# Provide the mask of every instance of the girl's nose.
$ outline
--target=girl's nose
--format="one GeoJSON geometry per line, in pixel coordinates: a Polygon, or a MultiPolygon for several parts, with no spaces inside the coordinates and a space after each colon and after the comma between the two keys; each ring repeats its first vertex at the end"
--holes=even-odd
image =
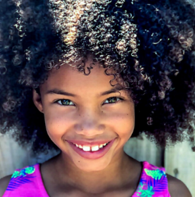
{"type": "Polygon", "coordinates": [[[87,137],[91,137],[102,134],[104,132],[105,128],[105,124],[104,124],[102,119],[100,113],[98,113],[94,111],[93,112],[88,110],[83,113],[80,113],[79,124],[77,121],[77,124],[75,126],[75,130],[77,134],[83,135],[87,137]]]}

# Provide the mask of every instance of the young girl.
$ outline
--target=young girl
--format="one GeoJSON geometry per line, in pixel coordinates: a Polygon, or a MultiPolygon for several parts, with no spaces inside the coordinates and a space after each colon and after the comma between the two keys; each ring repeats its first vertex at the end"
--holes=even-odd
{"type": "Polygon", "coordinates": [[[11,175],[0,180],[0,196],[7,197],[59,197],[63,196],[74,197],[131,197],[190,197],[191,195],[184,183],[166,173],[164,168],[156,167],[146,162],[139,162],[125,154],[123,147],[130,137],[138,136],[142,132],[146,133],[148,137],[164,147],[167,143],[174,143],[183,139],[185,130],[187,130],[190,141],[194,143],[192,124],[194,118],[193,114],[195,109],[193,88],[195,79],[195,50],[194,38],[195,15],[191,6],[180,0],[168,0],[164,1],[148,0],[52,0],[2,0],[0,4],[0,87],[1,95],[0,100],[1,106],[0,115],[1,133],[7,133],[11,128],[15,129],[14,137],[22,147],[31,146],[35,154],[53,149],[61,151],[58,155],[42,164],[37,164],[18,169],[11,175]]]}

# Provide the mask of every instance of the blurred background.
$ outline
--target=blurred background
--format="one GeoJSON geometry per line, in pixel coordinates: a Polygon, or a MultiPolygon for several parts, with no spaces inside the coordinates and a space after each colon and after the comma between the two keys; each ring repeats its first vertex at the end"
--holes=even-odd
{"type": "MultiPolygon", "coordinates": [[[[189,189],[193,196],[195,196],[195,183],[194,179],[195,175],[195,152],[192,152],[191,145],[187,141],[180,143],[175,144],[177,145],[167,147],[166,149],[163,149],[155,144],[155,143],[148,140],[144,134],[143,134],[137,138],[131,138],[125,145],[124,150],[126,153],[139,161],[147,161],[157,166],[162,166],[166,168],[166,172],[171,175],[183,181],[189,189]]],[[[47,154],[41,154],[36,157],[33,156],[30,147],[27,149],[23,149],[12,139],[11,134],[1,135],[0,138],[0,178],[13,173],[14,170],[20,168],[38,163],[42,163],[59,153],[52,151],[47,154]]]]}

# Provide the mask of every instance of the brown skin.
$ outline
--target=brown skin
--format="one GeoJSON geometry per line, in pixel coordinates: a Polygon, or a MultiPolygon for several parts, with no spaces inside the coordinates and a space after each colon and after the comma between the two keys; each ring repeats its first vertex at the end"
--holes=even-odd
{"type": "MultiPolygon", "coordinates": [[[[54,197],[67,196],[71,197],[75,196],[80,197],[97,196],[106,197],[110,196],[117,197],[129,197],[134,193],[138,185],[142,169],[141,163],[128,156],[123,150],[125,144],[131,136],[133,132],[135,121],[134,105],[133,101],[129,95],[124,89],[120,91],[121,95],[117,92],[102,96],[101,93],[113,88],[109,82],[114,77],[105,75],[104,70],[99,64],[96,64],[89,75],[87,76],[77,71],[77,69],[66,65],[62,66],[59,70],[52,70],[47,81],[40,86],[41,97],[33,90],[33,102],[40,112],[44,114],[47,132],[52,141],[60,148],[62,153],[41,165],[41,173],[44,184],[49,196],[54,197]],[[85,140],[95,139],[93,140],[110,140],[115,139],[114,143],[107,153],[103,157],[93,160],[86,159],[77,154],[70,146],[67,141],[72,139],[85,140]],[[57,94],[47,94],[48,90],[57,89],[78,95],[74,97],[57,94]],[[121,97],[125,100],[122,101],[114,99],[114,103],[109,97],[121,97]],[[62,105],[60,99],[66,99],[70,100],[66,105],[62,105]]],[[[168,176],[170,192],[172,196],[189,197],[191,196],[188,190],[184,184],[171,176],[168,176]]],[[[0,197],[5,190],[11,177],[9,175],[0,181],[0,197]]],[[[90,58],[86,62],[86,66],[89,66],[92,60],[90,58]]],[[[117,84],[116,80],[111,84],[117,84]]]]}
{"type": "MultiPolygon", "coordinates": [[[[118,97],[120,96],[119,92],[113,93],[102,96],[101,93],[113,88],[109,82],[114,77],[105,75],[104,70],[98,63],[91,71],[90,75],[87,76],[82,73],[78,72],[76,68],[73,68],[67,65],[62,66],[59,70],[53,70],[50,74],[48,79],[40,88],[41,98],[34,92],[34,102],[38,109],[44,114],[47,132],[51,139],[60,149],[62,153],[58,158],[56,162],[56,168],[59,169],[58,173],[62,182],[67,181],[67,180],[78,188],[86,193],[103,193],[110,189],[112,190],[118,186],[122,187],[124,182],[124,176],[126,176],[127,166],[132,168],[134,163],[129,161],[129,157],[123,152],[123,147],[133,133],[135,121],[134,104],[132,100],[125,90],[120,91],[122,97],[125,101],[116,100],[112,103],[106,103],[107,99],[111,97],[118,97]],[[109,141],[115,139],[115,141],[105,156],[98,159],[92,160],[86,159],[78,155],[70,146],[66,140],[73,140],[71,139],[86,140],[92,139],[95,140],[107,140],[109,141]],[[52,89],[58,89],[78,95],[74,97],[55,94],[47,94],[45,93],[52,89]],[[59,99],[67,99],[72,100],[67,107],[54,102],[59,99]]],[[[88,60],[85,65],[88,67],[92,60],[88,60]]],[[[117,85],[117,80],[112,83],[117,85]]],[[[128,182],[130,177],[127,177],[128,182]]]]}
{"type": "MultiPolygon", "coordinates": [[[[108,82],[114,77],[105,75],[103,68],[96,66],[91,70],[91,74],[87,76],[77,71],[77,69],[69,66],[63,66],[58,70],[53,70],[50,74],[48,79],[44,84],[40,86],[41,99],[34,91],[34,102],[40,112],[44,113],[44,115],[47,132],[52,141],[57,145],[62,152],[61,159],[63,166],[65,165],[68,170],[65,174],[72,172],[74,175],[79,173],[82,179],[86,175],[86,171],[93,178],[93,173],[98,174],[97,179],[106,173],[110,174],[105,167],[116,172],[116,168],[122,167],[124,154],[123,147],[133,133],[135,120],[134,113],[134,104],[131,98],[125,91],[121,91],[121,96],[125,101],[118,101],[115,99],[113,103],[106,103],[107,99],[111,97],[118,97],[120,96],[119,92],[114,93],[102,96],[99,94],[113,88],[108,82]],[[75,139],[84,141],[91,140],[105,140],[110,141],[115,139],[115,141],[108,153],[103,157],[97,160],[92,160],[86,159],[78,155],[70,146],[67,140],[75,140],[75,139]],[[47,94],[48,91],[53,89],[57,89],[77,95],[76,97],[56,94],[47,94]],[[67,99],[72,100],[67,104],[62,106],[61,101],[55,102],[60,99],[67,99]]],[[[94,181],[90,177],[89,182],[94,181]]],[[[113,180],[111,176],[109,180],[113,180]]]]}

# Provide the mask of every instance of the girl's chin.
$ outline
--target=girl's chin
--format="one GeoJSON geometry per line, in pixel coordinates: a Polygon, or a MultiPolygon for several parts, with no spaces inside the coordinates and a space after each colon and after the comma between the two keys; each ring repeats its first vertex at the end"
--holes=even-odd
{"type": "Polygon", "coordinates": [[[103,162],[105,163],[97,162],[98,161],[91,163],[92,162],[87,162],[81,161],[77,160],[79,161],[74,162],[74,165],[81,170],[87,172],[96,172],[101,171],[108,167],[110,162],[108,161],[105,162],[107,163],[103,162]]]}

